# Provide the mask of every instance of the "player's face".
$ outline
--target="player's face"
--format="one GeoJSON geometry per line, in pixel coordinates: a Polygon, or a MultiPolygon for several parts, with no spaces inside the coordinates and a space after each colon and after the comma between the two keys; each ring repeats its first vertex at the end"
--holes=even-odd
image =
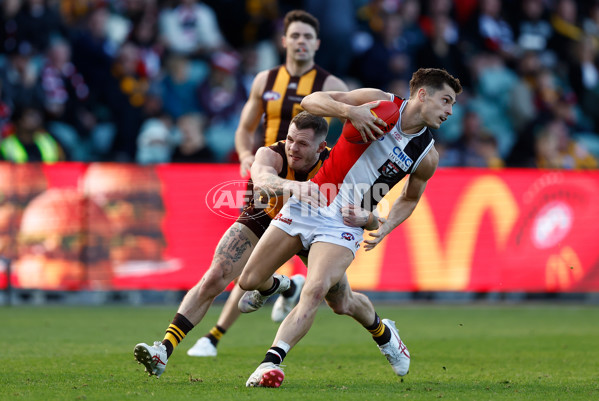
{"type": "Polygon", "coordinates": [[[314,129],[306,129],[298,130],[295,124],[291,124],[289,128],[285,144],[285,149],[289,167],[298,172],[307,172],[316,162],[319,156],[321,144],[314,136],[314,129]]]}
{"type": "Polygon", "coordinates": [[[315,54],[320,44],[320,40],[317,38],[315,29],[310,25],[299,21],[295,21],[290,24],[285,35],[283,38],[283,47],[286,49],[287,57],[299,62],[313,61],[315,54]]]}
{"type": "Polygon", "coordinates": [[[441,125],[452,113],[453,106],[456,101],[456,92],[446,84],[441,90],[433,91],[427,91],[424,100],[422,111],[422,117],[425,124],[427,126],[434,129],[438,129],[441,125]]]}

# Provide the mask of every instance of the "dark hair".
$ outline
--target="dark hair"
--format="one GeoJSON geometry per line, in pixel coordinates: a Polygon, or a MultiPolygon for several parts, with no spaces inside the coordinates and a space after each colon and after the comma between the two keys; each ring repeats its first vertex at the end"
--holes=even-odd
{"type": "Polygon", "coordinates": [[[328,124],[326,120],[322,117],[311,114],[305,111],[302,111],[293,118],[290,124],[295,124],[296,128],[300,130],[307,129],[313,129],[315,138],[322,137],[323,141],[325,139],[328,132],[328,124]]]}
{"type": "Polygon", "coordinates": [[[456,95],[462,92],[462,87],[459,80],[451,75],[445,69],[429,68],[421,68],[414,72],[409,83],[410,92],[410,96],[415,95],[418,90],[423,87],[429,87],[436,91],[442,89],[445,83],[446,84],[455,91],[456,95]]]}
{"type": "Polygon", "coordinates": [[[307,12],[302,10],[291,10],[285,15],[284,20],[284,34],[286,34],[289,27],[291,23],[299,21],[307,24],[313,27],[316,33],[317,38],[319,35],[319,21],[314,16],[307,12]]]}

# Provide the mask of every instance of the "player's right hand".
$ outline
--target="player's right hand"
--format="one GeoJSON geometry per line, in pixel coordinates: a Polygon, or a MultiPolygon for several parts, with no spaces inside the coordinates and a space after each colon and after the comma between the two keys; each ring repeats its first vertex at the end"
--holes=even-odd
{"type": "Polygon", "coordinates": [[[251,154],[250,155],[244,156],[240,161],[240,174],[242,178],[245,178],[250,176],[250,170],[253,163],[255,159],[255,155],[251,154]]]}
{"type": "Polygon", "coordinates": [[[380,101],[368,103],[359,106],[355,106],[351,108],[349,119],[352,124],[361,135],[364,142],[368,142],[374,140],[385,133],[381,130],[380,126],[386,127],[387,125],[384,121],[373,114],[371,110],[379,105],[380,101]]]}

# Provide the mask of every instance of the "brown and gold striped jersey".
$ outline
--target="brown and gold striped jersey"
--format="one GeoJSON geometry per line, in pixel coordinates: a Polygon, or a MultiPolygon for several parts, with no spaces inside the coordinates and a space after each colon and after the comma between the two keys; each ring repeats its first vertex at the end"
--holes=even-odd
{"type": "Polygon", "coordinates": [[[303,110],[300,105],[304,97],[314,92],[322,90],[324,82],[330,73],[316,65],[301,76],[291,76],[283,64],[268,71],[267,82],[262,96],[263,110],[265,111],[264,122],[265,127],[263,139],[256,144],[256,148],[263,146],[269,146],[280,140],[284,140],[287,135],[289,125],[294,116],[303,110]]]}

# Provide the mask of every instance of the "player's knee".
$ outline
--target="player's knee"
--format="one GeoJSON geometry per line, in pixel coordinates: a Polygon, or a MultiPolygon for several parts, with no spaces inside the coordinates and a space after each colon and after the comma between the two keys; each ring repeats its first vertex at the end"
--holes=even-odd
{"type": "Polygon", "coordinates": [[[301,295],[300,302],[309,303],[316,306],[320,305],[323,300],[324,300],[327,293],[327,289],[323,287],[319,286],[305,286],[303,290],[301,295]]]}
{"type": "Polygon", "coordinates": [[[226,275],[222,267],[222,266],[215,265],[213,264],[209,270],[205,274],[200,284],[203,290],[208,291],[222,292],[231,281],[231,278],[226,275]]]}

